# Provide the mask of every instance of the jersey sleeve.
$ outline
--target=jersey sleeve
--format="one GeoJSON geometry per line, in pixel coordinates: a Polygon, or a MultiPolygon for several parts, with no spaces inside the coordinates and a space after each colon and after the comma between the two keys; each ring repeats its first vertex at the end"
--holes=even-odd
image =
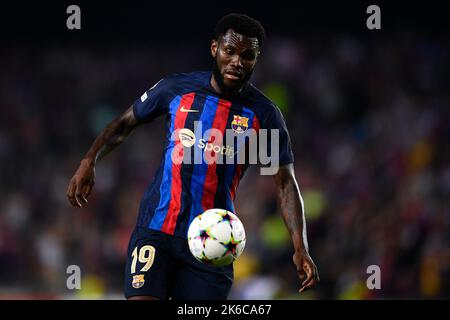
{"type": "Polygon", "coordinates": [[[273,129],[278,130],[279,144],[278,153],[279,161],[279,165],[283,166],[294,162],[294,158],[291,143],[289,132],[286,125],[285,119],[281,112],[277,106],[273,105],[271,111],[267,116],[265,120],[265,126],[268,130],[268,144],[267,142],[268,153],[273,157],[272,153],[271,148],[272,143],[276,143],[276,141],[271,141],[277,136],[274,136],[272,131],[273,129]]]}
{"type": "Polygon", "coordinates": [[[172,82],[169,78],[163,78],[147,91],[143,93],[141,97],[135,100],[133,104],[133,111],[136,118],[141,122],[147,122],[151,121],[159,116],[168,112],[168,100],[171,92],[172,82]]]}

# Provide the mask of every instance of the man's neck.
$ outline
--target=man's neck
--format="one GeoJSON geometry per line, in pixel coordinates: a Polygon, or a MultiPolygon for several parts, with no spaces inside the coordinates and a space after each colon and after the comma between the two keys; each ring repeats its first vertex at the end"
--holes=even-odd
{"type": "Polygon", "coordinates": [[[217,93],[222,94],[223,94],[223,93],[215,78],[214,74],[213,73],[210,81],[210,83],[212,87],[217,93]]]}

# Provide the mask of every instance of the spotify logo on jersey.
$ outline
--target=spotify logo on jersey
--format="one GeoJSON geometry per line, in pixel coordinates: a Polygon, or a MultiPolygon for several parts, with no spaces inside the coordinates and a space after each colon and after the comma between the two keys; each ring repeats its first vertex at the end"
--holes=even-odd
{"type": "Polygon", "coordinates": [[[190,129],[182,128],[184,129],[180,129],[178,135],[179,135],[179,139],[183,146],[187,147],[191,147],[195,144],[196,138],[195,140],[195,135],[190,129]]]}
{"type": "MultiPolygon", "coordinates": [[[[206,151],[212,151],[215,153],[224,155],[230,157],[234,157],[236,153],[231,146],[217,145],[209,142],[205,139],[198,139],[198,147],[206,151]]],[[[187,128],[179,129],[178,136],[179,140],[184,147],[193,147],[196,142],[196,138],[194,132],[187,128]]]]}

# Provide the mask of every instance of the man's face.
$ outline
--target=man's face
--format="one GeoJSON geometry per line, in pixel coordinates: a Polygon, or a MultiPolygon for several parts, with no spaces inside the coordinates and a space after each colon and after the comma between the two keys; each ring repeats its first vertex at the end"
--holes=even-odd
{"type": "Polygon", "coordinates": [[[240,34],[230,28],[226,33],[217,40],[213,40],[211,47],[211,52],[215,62],[213,66],[213,71],[214,77],[222,92],[226,94],[234,94],[240,91],[250,78],[257,60],[260,51],[258,39],[255,37],[247,37],[240,34]]]}

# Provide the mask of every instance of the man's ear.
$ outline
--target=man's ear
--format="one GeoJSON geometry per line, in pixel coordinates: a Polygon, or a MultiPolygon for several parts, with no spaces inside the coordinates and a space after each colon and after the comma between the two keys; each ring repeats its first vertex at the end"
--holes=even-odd
{"type": "Polygon", "coordinates": [[[218,42],[216,40],[212,40],[211,47],[211,53],[213,58],[216,58],[218,47],[218,42]]]}

